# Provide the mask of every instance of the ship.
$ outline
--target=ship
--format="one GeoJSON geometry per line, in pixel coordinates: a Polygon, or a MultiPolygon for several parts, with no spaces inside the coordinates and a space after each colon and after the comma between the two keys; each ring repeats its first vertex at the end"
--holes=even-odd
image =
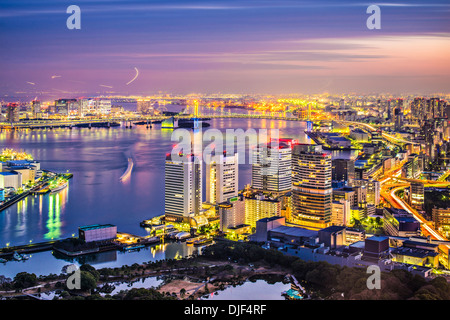
{"type": "Polygon", "coordinates": [[[65,181],[60,183],[55,187],[50,187],[51,193],[55,193],[60,191],[66,188],[68,185],[67,181],[65,181]]]}

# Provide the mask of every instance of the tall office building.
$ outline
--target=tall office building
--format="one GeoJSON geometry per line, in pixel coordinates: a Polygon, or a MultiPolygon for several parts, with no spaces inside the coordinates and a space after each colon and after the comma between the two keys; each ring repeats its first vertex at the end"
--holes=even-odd
{"type": "Polygon", "coordinates": [[[344,183],[350,186],[355,178],[355,161],[351,159],[336,159],[332,160],[332,181],[341,182],[346,182],[344,183]]]}
{"type": "Polygon", "coordinates": [[[41,112],[41,102],[38,100],[33,100],[32,103],[32,114],[35,116],[41,112]]]}
{"type": "Polygon", "coordinates": [[[75,99],[59,99],[54,101],[54,107],[55,113],[63,115],[69,115],[69,114],[72,108],[73,110],[73,105],[76,105],[77,100],[75,99]]]}
{"type": "Polygon", "coordinates": [[[394,126],[396,131],[400,131],[402,129],[403,125],[403,99],[397,99],[396,103],[396,107],[394,110],[394,120],[395,118],[394,126]]]}
{"type": "Polygon", "coordinates": [[[202,163],[196,156],[190,155],[184,155],[179,159],[173,160],[171,154],[167,154],[165,164],[165,217],[166,221],[183,222],[191,222],[191,219],[200,213],[202,202],[202,163]]]}
{"type": "Polygon", "coordinates": [[[297,145],[293,147],[292,160],[292,197],[293,211],[292,215],[296,222],[306,227],[317,228],[324,228],[331,225],[332,205],[332,187],[331,183],[332,169],[331,155],[323,153],[321,145],[297,145]]]}
{"type": "Polygon", "coordinates": [[[257,190],[278,192],[291,190],[292,183],[291,176],[291,166],[292,146],[296,144],[296,141],[291,139],[279,139],[277,145],[273,146],[270,144],[262,144],[255,148],[252,153],[252,188],[257,190]]]}
{"type": "Polygon", "coordinates": [[[238,153],[231,155],[223,154],[214,156],[216,160],[206,165],[206,202],[213,204],[218,204],[226,201],[232,198],[237,197],[238,193],[238,153]]]}
{"type": "Polygon", "coordinates": [[[410,185],[410,203],[412,207],[418,210],[423,210],[424,200],[424,185],[421,183],[416,183],[412,182],[410,185]]]}
{"type": "Polygon", "coordinates": [[[14,122],[18,122],[20,117],[19,110],[19,105],[16,103],[8,103],[7,106],[7,113],[6,117],[8,122],[12,123],[14,122]]]}
{"type": "Polygon", "coordinates": [[[372,179],[357,179],[359,180],[354,180],[353,185],[353,187],[359,187],[365,190],[365,199],[361,197],[361,202],[367,202],[367,204],[372,204],[370,205],[378,206],[380,202],[381,184],[379,181],[372,179]]]}

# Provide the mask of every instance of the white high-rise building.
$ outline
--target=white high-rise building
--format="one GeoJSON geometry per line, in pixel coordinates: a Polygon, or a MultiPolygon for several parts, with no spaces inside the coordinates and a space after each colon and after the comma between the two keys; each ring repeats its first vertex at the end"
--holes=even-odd
{"type": "Polygon", "coordinates": [[[228,228],[232,227],[236,227],[245,223],[245,203],[243,198],[236,197],[236,198],[230,200],[230,201],[219,204],[220,229],[221,232],[226,232],[228,228]]]}
{"type": "Polygon", "coordinates": [[[213,204],[218,204],[226,201],[232,198],[237,197],[238,193],[238,153],[231,155],[222,154],[216,155],[215,160],[206,165],[206,202],[213,204]]]}
{"type": "Polygon", "coordinates": [[[189,222],[191,217],[199,215],[202,204],[202,163],[196,156],[190,155],[185,155],[176,160],[172,160],[171,154],[167,154],[165,164],[165,215],[166,221],[189,222]]]}
{"type": "Polygon", "coordinates": [[[292,154],[292,139],[279,139],[278,145],[274,147],[270,144],[259,145],[252,153],[252,188],[258,190],[279,192],[291,190],[292,186],[291,156],[292,154]]]}

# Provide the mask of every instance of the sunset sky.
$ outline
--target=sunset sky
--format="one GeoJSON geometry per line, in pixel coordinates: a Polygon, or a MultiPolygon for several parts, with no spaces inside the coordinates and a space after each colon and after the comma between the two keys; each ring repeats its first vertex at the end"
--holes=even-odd
{"type": "Polygon", "coordinates": [[[129,0],[19,1],[0,1],[0,95],[12,95],[17,92],[51,92],[57,95],[75,96],[80,92],[95,94],[111,92],[122,94],[149,94],[158,92],[187,93],[334,93],[353,92],[362,94],[379,92],[424,94],[450,91],[450,3],[446,0],[378,2],[351,1],[347,0],[329,1],[278,0],[266,1],[253,0],[207,1],[174,0],[146,1],[129,0]],[[366,27],[367,7],[373,3],[381,7],[381,30],[370,30],[366,27]],[[66,28],[67,7],[74,4],[81,8],[81,30],[70,30],[66,28]],[[139,71],[138,79],[127,85],[135,75],[135,66],[139,71]]]}

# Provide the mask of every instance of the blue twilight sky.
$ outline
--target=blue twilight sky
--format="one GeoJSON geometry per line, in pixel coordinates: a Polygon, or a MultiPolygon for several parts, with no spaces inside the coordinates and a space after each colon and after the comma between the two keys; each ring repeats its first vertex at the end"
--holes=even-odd
{"type": "Polygon", "coordinates": [[[11,95],[22,92],[60,96],[115,93],[126,94],[151,94],[159,91],[177,93],[293,93],[350,92],[363,93],[380,92],[425,94],[450,91],[450,4],[449,0],[373,2],[342,0],[332,1],[275,0],[269,1],[252,0],[204,1],[177,0],[153,1],[120,0],[19,1],[0,1],[0,96],[11,95]],[[381,10],[381,30],[369,30],[366,26],[367,6],[377,4],[381,10]],[[78,5],[81,10],[81,30],[68,30],[66,21],[70,15],[65,12],[69,5],[78,5]],[[136,80],[126,85],[136,74],[135,67],[140,72],[136,80]]]}

